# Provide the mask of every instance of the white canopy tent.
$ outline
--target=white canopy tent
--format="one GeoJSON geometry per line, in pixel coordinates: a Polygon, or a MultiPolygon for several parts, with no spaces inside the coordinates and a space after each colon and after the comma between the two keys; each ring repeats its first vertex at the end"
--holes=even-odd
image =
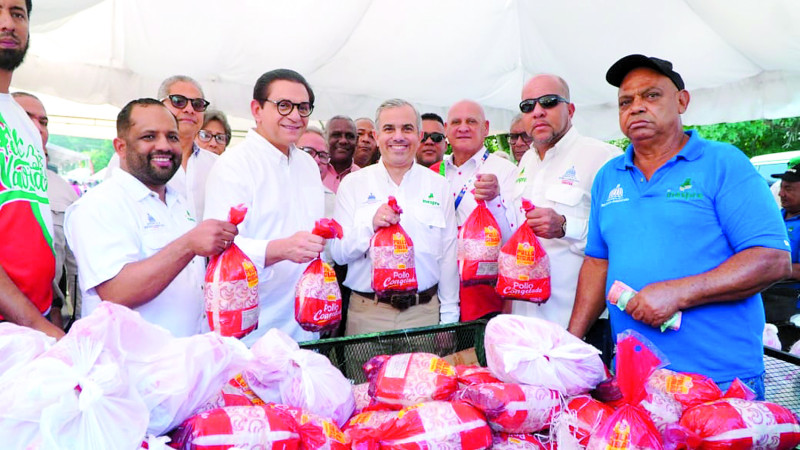
{"type": "Polygon", "coordinates": [[[318,97],[312,119],[324,120],[333,115],[372,116],[382,100],[396,96],[415,103],[421,111],[445,114],[449,105],[465,97],[483,103],[494,130],[506,130],[519,102],[522,83],[537,72],[558,73],[568,81],[577,110],[574,122],[583,133],[600,138],[620,137],[616,116],[616,90],[604,81],[605,70],[618,58],[634,52],[669,59],[683,76],[693,99],[683,122],[700,124],[800,116],[800,3],[795,0],[592,0],[341,0],[233,0],[228,2],[197,0],[33,0],[31,49],[25,63],[15,74],[12,86],[84,103],[121,106],[135,97],[154,96],[161,80],[177,73],[197,78],[214,107],[249,121],[249,104],[255,79],[266,70],[282,67],[293,68],[307,77],[318,97]]]}

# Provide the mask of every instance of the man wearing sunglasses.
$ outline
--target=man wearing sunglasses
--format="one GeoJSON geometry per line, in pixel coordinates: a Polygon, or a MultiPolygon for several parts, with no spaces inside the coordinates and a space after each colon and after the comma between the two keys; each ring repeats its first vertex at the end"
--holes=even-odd
{"type": "Polygon", "coordinates": [[[447,147],[447,143],[445,135],[444,122],[440,116],[434,113],[426,113],[422,115],[422,128],[423,134],[422,141],[416,156],[417,162],[423,166],[430,167],[442,160],[447,147]]]}
{"type": "MultiPolygon", "coordinates": [[[[477,206],[477,200],[483,200],[500,226],[501,238],[504,243],[511,235],[516,225],[516,217],[513,208],[513,185],[517,167],[510,161],[489,153],[483,144],[489,132],[489,122],[486,118],[482,107],[476,101],[464,100],[456,103],[449,109],[445,129],[447,139],[452,148],[452,154],[445,157],[440,163],[430,167],[447,178],[454,201],[458,228],[462,225],[477,206]]],[[[502,311],[504,302],[497,294],[492,286],[486,285],[460,287],[461,313],[461,321],[468,321],[496,314],[502,311]]]]}
{"type": "Polygon", "coordinates": [[[527,133],[522,122],[522,115],[518,113],[512,120],[508,137],[508,142],[510,145],[515,162],[516,162],[518,166],[524,155],[531,147],[532,139],[527,133]]]}
{"type": "Polygon", "coordinates": [[[237,245],[253,262],[258,269],[260,308],[257,329],[241,340],[250,346],[270,328],[279,328],[298,342],[316,338],[318,334],[305,331],[296,322],[294,314],[295,287],[306,266],[324,250],[324,239],[311,233],[315,222],[324,216],[324,197],[319,168],[313,157],[296,146],[307,125],[314,106],[314,93],[305,78],[293,70],[277,69],[265,73],[256,81],[250,106],[256,127],[249,130],[243,142],[230,148],[220,155],[209,176],[206,198],[206,218],[227,219],[231,206],[244,204],[248,209],[245,219],[238,227],[237,245]]]}
{"type": "Polygon", "coordinates": [[[670,61],[636,54],[621,58],[606,72],[606,80],[618,89],[619,128],[632,141],[625,153],[605,165],[595,178],[585,259],[580,272],[578,295],[568,330],[581,337],[606,305],[606,291],[618,279],[637,291],[623,310],[608,305],[614,332],[631,328],[653,342],[669,359],[671,370],[701,374],[714,380],[724,392],[736,377],[753,389],[759,399],[764,398],[764,368],[762,335],[766,321],[760,291],[791,274],[790,249],[784,224],[769,189],[743,152],[729,144],[704,140],[693,130],[684,131],[681,116],[689,106],[690,94],[670,61]],[[662,331],[660,326],[680,310],[682,316],[679,329],[662,331]]]}
{"type": "Polygon", "coordinates": [[[188,76],[176,75],[164,80],[158,90],[158,97],[176,117],[178,121],[182,159],[181,165],[169,183],[170,187],[176,190],[188,200],[191,212],[198,221],[203,217],[204,210],[206,181],[211,168],[217,159],[217,155],[211,151],[202,150],[195,142],[195,138],[203,125],[205,112],[210,103],[204,97],[202,89],[198,82],[188,76]]]}
{"type": "MultiPolygon", "coordinates": [[[[580,135],[570,122],[576,108],[570,101],[569,87],[563,79],[554,75],[536,75],[523,86],[521,108],[523,128],[532,139],[533,149],[523,155],[515,185],[515,200],[519,206],[522,198],[530,199],[537,208],[524,215],[520,212],[520,222],[532,228],[550,258],[551,272],[551,297],[545,304],[538,305],[523,301],[513,301],[512,313],[542,318],[567,327],[573,307],[579,270],[583,259],[591,197],[591,186],[597,171],[609,160],[622,152],[615,146],[580,135]]],[[[598,324],[596,333],[602,336],[608,329],[606,320],[598,324]]],[[[604,342],[602,338],[590,342],[598,346],[611,344],[609,334],[604,342]]]]}
{"type": "Polygon", "coordinates": [[[46,163],[41,137],[26,113],[8,94],[14,70],[22,63],[29,45],[29,16],[32,6],[31,0],[0,0],[0,26],[5,43],[0,50],[0,132],[7,142],[18,142],[17,146],[7,145],[0,149],[0,159],[5,161],[9,170],[0,172],[0,189],[6,195],[0,199],[0,227],[4,237],[0,242],[0,319],[35,329],[57,338],[64,335],[63,331],[45,318],[52,304],[52,284],[55,268],[55,263],[51,241],[53,230],[51,212],[47,196],[46,163]],[[14,172],[20,176],[7,176],[8,172],[14,172]]]}

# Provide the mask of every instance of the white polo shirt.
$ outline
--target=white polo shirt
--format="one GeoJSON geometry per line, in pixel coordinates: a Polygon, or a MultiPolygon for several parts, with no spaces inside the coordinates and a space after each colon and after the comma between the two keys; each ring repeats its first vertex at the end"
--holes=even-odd
{"type": "Polygon", "coordinates": [[[167,184],[174,189],[187,200],[192,214],[200,222],[204,216],[205,192],[208,176],[214,164],[218,158],[218,155],[210,151],[202,149],[193,143],[193,150],[190,156],[185,169],[181,166],[167,184]]]}
{"type": "Polygon", "coordinates": [[[441,323],[451,323],[459,321],[459,279],[457,267],[456,225],[455,212],[447,181],[429,169],[416,163],[405,173],[400,185],[394,184],[383,163],[379,162],[346,176],[338,188],[334,218],[343,226],[344,238],[330,242],[331,253],[336,263],[349,265],[344,285],[359,292],[372,292],[372,263],[368,256],[370,241],[373,235],[373,217],[380,206],[388,202],[388,196],[394,196],[402,210],[400,224],[410,237],[414,245],[415,269],[420,293],[438,283],[441,323]]]}
{"type": "Polygon", "coordinates": [[[515,183],[515,202],[520,212],[518,218],[521,225],[526,220],[521,208],[521,199],[526,198],[538,207],[553,208],[558,214],[566,216],[567,226],[565,238],[539,239],[549,257],[551,276],[551,298],[542,305],[517,300],[513,304],[513,313],[542,318],[567,327],[574,303],[579,271],[583,261],[586,242],[591,201],[591,187],[597,172],[606,162],[622,153],[619,148],[596,139],[582,136],[573,126],[545,155],[543,161],[535,148],[525,153],[519,165],[519,174],[515,183]]]}
{"type": "MultiPolygon", "coordinates": [[[[166,204],[159,199],[158,195],[124,170],[116,170],[111,178],[92,189],[66,210],[65,235],[78,263],[83,302],[82,316],[90,314],[102,300],[95,290],[96,286],[115,277],[126,264],[143,260],[157,253],[168,244],[192,229],[196,224],[184,199],[167,186],[166,204]]],[[[160,294],[147,303],[135,308],[146,321],[162,326],[178,337],[194,335],[199,332],[204,308],[203,291],[205,268],[204,257],[195,257],[160,294]]]]}
{"type": "Polygon", "coordinates": [[[318,334],[304,331],[295,320],[294,311],[295,286],[308,264],[298,264],[287,260],[265,267],[266,247],[271,240],[286,238],[299,231],[312,231],[315,221],[324,217],[324,195],[319,169],[312,157],[292,146],[288,157],[251,128],[243,142],[226,150],[217,160],[208,176],[204,217],[226,220],[231,207],[243,203],[249,208],[244,220],[238,227],[239,233],[235,239],[236,244],[258,267],[260,311],[258,328],[241,340],[250,346],[271,328],[279,328],[298,342],[317,338],[318,334]]]}

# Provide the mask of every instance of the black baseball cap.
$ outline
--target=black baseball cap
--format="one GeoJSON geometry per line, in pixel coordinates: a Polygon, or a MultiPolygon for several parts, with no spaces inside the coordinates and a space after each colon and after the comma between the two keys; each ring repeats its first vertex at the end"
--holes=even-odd
{"type": "Polygon", "coordinates": [[[612,86],[619,87],[627,74],[634,69],[644,67],[652,69],[668,77],[675,85],[680,90],[686,89],[684,83],[679,73],[675,72],[671,62],[657,58],[638,54],[633,54],[624,57],[619,60],[610,67],[606,74],[606,79],[612,86]]]}
{"type": "Polygon", "coordinates": [[[779,174],[772,174],[771,177],[780,179],[784,181],[791,182],[796,182],[800,181],[800,158],[795,158],[789,161],[789,166],[785,173],[779,174]]]}

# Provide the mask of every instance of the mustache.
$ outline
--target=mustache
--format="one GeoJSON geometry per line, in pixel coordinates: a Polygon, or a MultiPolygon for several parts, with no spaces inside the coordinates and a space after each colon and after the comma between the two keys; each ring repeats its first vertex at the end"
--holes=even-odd
{"type": "Polygon", "coordinates": [[[0,34],[0,40],[11,39],[17,44],[21,43],[20,39],[17,37],[15,32],[3,32],[1,33],[0,34]]]}

